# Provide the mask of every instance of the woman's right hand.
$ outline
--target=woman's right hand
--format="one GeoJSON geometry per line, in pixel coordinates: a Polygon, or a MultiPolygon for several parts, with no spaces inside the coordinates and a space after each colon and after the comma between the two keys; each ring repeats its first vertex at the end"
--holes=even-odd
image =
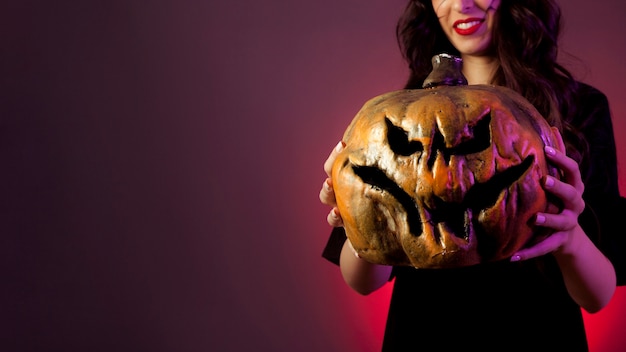
{"type": "Polygon", "coordinates": [[[339,227],[343,226],[343,222],[340,213],[338,209],[332,183],[331,174],[333,164],[338,154],[344,149],[345,145],[346,144],[341,140],[331,152],[324,164],[324,169],[328,177],[324,181],[321,189],[319,195],[320,200],[322,203],[331,207],[331,209],[327,216],[327,222],[334,227],[339,227]]]}

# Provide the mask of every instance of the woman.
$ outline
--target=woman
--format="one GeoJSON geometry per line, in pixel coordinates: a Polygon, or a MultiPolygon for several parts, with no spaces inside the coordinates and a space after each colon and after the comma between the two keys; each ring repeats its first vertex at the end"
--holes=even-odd
{"type": "MultiPolygon", "coordinates": [[[[410,75],[405,88],[419,88],[432,69],[431,56],[443,52],[459,56],[463,59],[463,73],[470,84],[493,84],[512,88],[529,100],[558,132],[562,152],[546,147],[546,159],[562,171],[561,180],[546,176],[542,181],[545,191],[563,200],[563,210],[557,214],[537,213],[536,224],[553,230],[551,236],[531,247],[520,250],[508,260],[455,269],[419,269],[371,264],[355,256],[342,228],[341,215],[337,209],[330,176],[324,181],[320,194],[321,202],[331,207],[327,220],[334,228],[323,255],[339,265],[345,282],[360,294],[369,294],[393,279],[394,283],[382,351],[449,350],[460,348],[474,348],[479,351],[506,350],[545,350],[588,351],[581,308],[591,313],[597,312],[608,304],[617,286],[623,284],[623,236],[618,231],[620,214],[625,214],[625,201],[618,189],[615,146],[609,106],[603,93],[585,84],[575,81],[570,73],[556,62],[561,10],[554,0],[415,0],[409,2],[397,26],[398,41],[410,68],[410,75]]],[[[328,176],[333,161],[343,146],[341,141],[327,159],[324,168],[328,176]]]]}

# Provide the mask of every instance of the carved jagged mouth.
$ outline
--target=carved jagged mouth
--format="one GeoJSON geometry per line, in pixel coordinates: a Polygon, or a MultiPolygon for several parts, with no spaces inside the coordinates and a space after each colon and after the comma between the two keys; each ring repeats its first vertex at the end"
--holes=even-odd
{"type": "MultiPolygon", "coordinates": [[[[445,223],[456,237],[469,239],[470,219],[468,210],[471,210],[471,214],[478,214],[481,210],[493,207],[496,203],[500,194],[522,177],[533,164],[534,156],[530,155],[523,160],[521,164],[513,166],[495,175],[485,183],[478,183],[471,187],[465,195],[461,203],[451,203],[434,196],[432,204],[426,211],[430,216],[429,223],[445,223]]],[[[377,167],[352,165],[352,168],[356,175],[360,177],[363,182],[391,195],[400,203],[406,212],[408,225],[410,233],[416,236],[422,235],[423,230],[419,212],[419,206],[411,196],[377,167]]]]}

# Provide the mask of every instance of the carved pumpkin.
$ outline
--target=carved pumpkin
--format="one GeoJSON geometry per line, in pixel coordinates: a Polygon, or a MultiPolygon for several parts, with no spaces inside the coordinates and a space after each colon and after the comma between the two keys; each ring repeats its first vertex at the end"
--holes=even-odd
{"type": "Polygon", "coordinates": [[[373,263],[389,265],[407,265],[419,268],[447,268],[465,266],[507,258],[537,237],[546,235],[545,230],[533,225],[534,214],[552,209],[540,182],[544,174],[558,175],[556,170],[547,165],[544,155],[544,145],[554,146],[554,136],[547,122],[529,102],[508,88],[486,85],[449,85],[449,72],[442,75],[436,71],[442,60],[452,60],[455,65],[461,60],[443,55],[432,59],[435,69],[425,84],[427,88],[390,92],[369,100],[356,115],[344,133],[345,147],[334,162],[331,175],[338,205],[347,235],[357,253],[364,259],[373,263]]]}

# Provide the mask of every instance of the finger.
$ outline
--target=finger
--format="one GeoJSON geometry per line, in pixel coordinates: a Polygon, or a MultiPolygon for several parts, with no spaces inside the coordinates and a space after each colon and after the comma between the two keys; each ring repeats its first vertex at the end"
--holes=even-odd
{"type": "Polygon", "coordinates": [[[564,242],[566,238],[564,233],[558,232],[551,235],[545,239],[530,247],[521,250],[512,255],[510,261],[518,261],[525,260],[545,255],[554,251],[558,249],[564,242]]]}
{"type": "Polygon", "coordinates": [[[546,155],[550,162],[558,167],[563,173],[563,180],[569,184],[575,187],[581,194],[584,190],[584,185],[581,177],[578,163],[574,159],[570,158],[564,153],[550,146],[546,146],[544,149],[546,155]]]}
{"type": "Polygon", "coordinates": [[[335,227],[339,227],[343,226],[343,222],[338,210],[335,206],[335,208],[331,209],[327,217],[327,221],[331,226],[335,227]]]}
{"type": "Polygon", "coordinates": [[[556,149],[564,153],[565,153],[566,149],[564,141],[557,127],[551,127],[552,132],[555,138],[554,139],[554,145],[555,149],[556,149]]]}
{"type": "Polygon", "coordinates": [[[565,210],[559,214],[539,213],[535,216],[535,224],[539,226],[552,229],[556,231],[565,231],[570,230],[578,224],[577,219],[579,215],[574,212],[569,210],[565,210]]]}
{"type": "Polygon", "coordinates": [[[333,187],[332,186],[332,180],[328,177],[324,182],[320,191],[319,195],[320,201],[324,204],[332,206],[336,206],[336,200],[333,187]]]}
{"type": "Polygon", "coordinates": [[[551,176],[545,176],[543,182],[543,186],[546,191],[554,195],[560,199],[565,209],[569,209],[578,214],[582,213],[585,207],[585,203],[582,197],[582,192],[572,185],[561,181],[551,176]]]}
{"type": "Polygon", "coordinates": [[[345,143],[342,141],[340,141],[331,152],[329,156],[326,160],[324,164],[324,169],[326,173],[330,178],[331,175],[332,167],[335,160],[339,152],[340,153],[345,147],[345,143]]]}

